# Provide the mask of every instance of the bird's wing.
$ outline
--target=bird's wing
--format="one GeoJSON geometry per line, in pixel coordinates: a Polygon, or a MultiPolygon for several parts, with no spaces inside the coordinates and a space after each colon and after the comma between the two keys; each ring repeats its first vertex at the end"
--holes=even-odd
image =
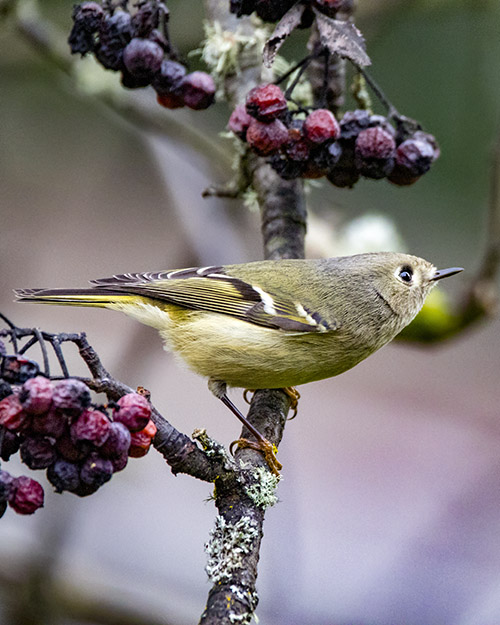
{"type": "Polygon", "coordinates": [[[224,267],[207,267],[149,273],[124,274],[92,281],[95,286],[92,291],[104,293],[108,290],[130,294],[135,294],[167,302],[190,309],[213,312],[233,316],[261,326],[280,329],[290,332],[327,332],[337,329],[317,312],[295,301],[286,295],[264,291],[263,289],[226,273],[224,267]]]}

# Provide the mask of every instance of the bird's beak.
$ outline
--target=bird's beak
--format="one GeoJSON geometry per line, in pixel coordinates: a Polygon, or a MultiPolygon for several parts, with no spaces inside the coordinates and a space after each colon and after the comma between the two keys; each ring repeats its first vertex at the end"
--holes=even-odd
{"type": "Polygon", "coordinates": [[[463,271],[463,268],[457,267],[454,267],[445,269],[439,270],[437,270],[432,278],[430,278],[430,281],[435,281],[454,275],[463,271]]]}

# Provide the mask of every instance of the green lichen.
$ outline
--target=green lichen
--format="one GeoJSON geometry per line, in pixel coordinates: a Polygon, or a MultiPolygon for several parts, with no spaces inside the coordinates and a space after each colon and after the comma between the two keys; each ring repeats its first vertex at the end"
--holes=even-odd
{"type": "Polygon", "coordinates": [[[245,490],[247,494],[257,506],[265,509],[274,505],[277,503],[278,499],[275,491],[281,478],[273,474],[265,467],[258,467],[253,471],[252,476],[255,481],[245,490]]]}
{"type": "Polygon", "coordinates": [[[208,558],[206,569],[207,574],[212,584],[218,584],[230,581],[236,571],[244,567],[244,556],[249,554],[259,534],[258,528],[254,521],[248,516],[243,516],[234,524],[230,523],[223,517],[219,515],[216,519],[214,528],[211,532],[211,536],[205,548],[208,558]]]}

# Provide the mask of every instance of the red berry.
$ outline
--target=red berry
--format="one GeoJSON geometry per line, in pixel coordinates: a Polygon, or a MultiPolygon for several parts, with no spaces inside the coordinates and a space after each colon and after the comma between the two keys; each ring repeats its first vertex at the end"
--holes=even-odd
{"type": "Polygon", "coordinates": [[[182,81],[180,87],[180,91],[185,105],[194,110],[202,110],[208,108],[214,101],[216,88],[215,83],[211,75],[201,71],[195,71],[185,76],[182,81]]]}
{"type": "Polygon", "coordinates": [[[13,480],[11,491],[9,497],[9,505],[19,514],[28,515],[32,514],[38,509],[43,506],[44,500],[44,492],[42,486],[35,480],[26,476],[19,476],[13,480]]]}
{"type": "Polygon", "coordinates": [[[96,446],[100,446],[105,442],[109,435],[111,422],[105,414],[99,410],[93,410],[89,409],[81,413],[77,420],[72,423],[70,429],[70,435],[72,440],[76,445],[80,442],[85,441],[92,443],[96,446]]]}
{"type": "Polygon", "coordinates": [[[146,80],[147,79],[152,80],[155,74],[160,71],[163,59],[164,53],[163,49],[157,44],[147,39],[136,38],[132,39],[128,45],[124,48],[123,55],[123,62],[126,69],[132,76],[146,80]]]}
{"type": "Polygon", "coordinates": [[[272,154],[278,151],[288,140],[288,131],[285,125],[280,120],[276,119],[269,123],[264,123],[253,118],[248,128],[246,138],[248,143],[257,154],[264,156],[272,154]]]}
{"type": "Polygon", "coordinates": [[[311,112],[304,121],[304,135],[312,144],[320,144],[337,139],[340,135],[340,127],[332,112],[326,109],[318,109],[311,112]]]}
{"type": "Polygon", "coordinates": [[[73,378],[68,378],[59,382],[55,387],[53,393],[53,407],[66,415],[73,417],[77,415],[90,405],[90,393],[86,385],[82,382],[73,378]]]}
{"type": "Polygon", "coordinates": [[[151,407],[147,399],[138,393],[130,393],[121,397],[117,402],[117,406],[114,412],[114,420],[122,423],[132,432],[136,432],[142,430],[148,423],[151,416],[151,407]]]}
{"type": "Polygon", "coordinates": [[[24,410],[18,396],[16,394],[12,394],[0,401],[0,426],[3,426],[10,430],[16,431],[20,430],[23,425],[27,420],[28,416],[24,410]]]}
{"type": "Polygon", "coordinates": [[[180,108],[184,106],[184,101],[181,96],[175,92],[171,93],[166,93],[162,95],[158,94],[157,97],[157,102],[162,106],[169,109],[175,109],[180,108]]]}
{"type": "Polygon", "coordinates": [[[264,122],[269,122],[278,117],[287,110],[287,101],[280,87],[274,84],[264,84],[254,88],[247,94],[246,101],[246,110],[248,114],[257,119],[264,122]]]}
{"type": "Polygon", "coordinates": [[[49,379],[42,376],[38,376],[28,380],[24,383],[19,397],[25,411],[31,415],[40,415],[47,412],[52,402],[53,384],[49,379]]]}
{"type": "Polygon", "coordinates": [[[237,105],[230,116],[228,124],[228,128],[237,136],[242,140],[245,141],[248,128],[252,120],[252,118],[246,111],[245,107],[242,105],[237,105]]]}
{"type": "Polygon", "coordinates": [[[147,454],[152,442],[152,438],[156,435],[157,429],[152,420],[150,420],[147,426],[141,431],[132,433],[131,438],[131,443],[128,454],[131,457],[141,457],[147,454]]]}
{"type": "Polygon", "coordinates": [[[356,140],[355,149],[355,157],[356,167],[363,176],[376,179],[382,178],[388,175],[393,168],[396,145],[393,136],[386,130],[379,126],[362,130],[359,134],[356,140]]]}

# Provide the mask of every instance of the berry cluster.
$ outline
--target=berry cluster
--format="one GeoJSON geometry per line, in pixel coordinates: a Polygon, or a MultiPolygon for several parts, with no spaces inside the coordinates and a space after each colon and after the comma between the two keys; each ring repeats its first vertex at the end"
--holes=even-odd
{"type": "MultiPolygon", "coordinates": [[[[18,452],[22,461],[32,470],[46,469],[46,476],[57,492],[68,491],[80,496],[90,495],[110,479],[112,474],[125,468],[129,457],[140,457],[147,453],[157,429],[151,419],[151,409],[148,399],[139,393],[131,393],[123,396],[112,407],[112,417],[105,406],[92,405],[89,390],[83,382],[73,378],[64,379],[56,383],[38,373],[38,364],[19,356],[5,356],[2,360],[0,387],[0,458],[5,461],[18,452]]],[[[14,478],[6,471],[0,471],[0,517],[4,513],[8,503],[19,514],[32,514],[43,505],[44,495],[43,488],[37,481],[25,476],[14,478]]]]}
{"type": "Polygon", "coordinates": [[[324,109],[316,109],[306,114],[289,110],[286,98],[280,87],[274,84],[265,84],[254,88],[247,95],[245,106],[239,104],[231,115],[228,126],[231,131],[249,146],[252,151],[261,156],[269,157],[269,164],[285,179],[326,177],[334,185],[340,187],[353,187],[361,176],[374,179],[386,178],[396,185],[410,185],[426,172],[439,155],[439,149],[433,136],[419,130],[408,133],[401,124],[397,129],[385,117],[371,114],[364,110],[346,111],[339,123],[331,111],[324,109]]]}
{"type": "MultiPolygon", "coordinates": [[[[230,11],[239,17],[243,15],[248,15],[254,12],[265,22],[275,22],[281,19],[285,14],[289,10],[296,4],[296,0],[230,0],[230,11]]],[[[304,9],[301,27],[309,27],[313,20],[312,6],[329,17],[335,17],[339,11],[351,11],[352,9],[354,0],[301,0],[301,4],[304,4],[304,9]]]]}
{"type": "Polygon", "coordinates": [[[122,8],[116,10],[109,1],[103,6],[97,2],[85,2],[75,6],[73,13],[73,26],[68,40],[72,53],[88,54],[93,53],[96,59],[104,68],[120,72],[123,86],[133,89],[152,85],[156,92],[159,104],[170,109],[186,106],[195,110],[205,109],[213,103],[216,89],[211,75],[201,71],[187,72],[187,68],[176,60],[176,55],[169,41],[166,26],[168,12],[164,4],[155,0],[144,0],[136,3],[136,10],[133,14],[122,8]]]}

